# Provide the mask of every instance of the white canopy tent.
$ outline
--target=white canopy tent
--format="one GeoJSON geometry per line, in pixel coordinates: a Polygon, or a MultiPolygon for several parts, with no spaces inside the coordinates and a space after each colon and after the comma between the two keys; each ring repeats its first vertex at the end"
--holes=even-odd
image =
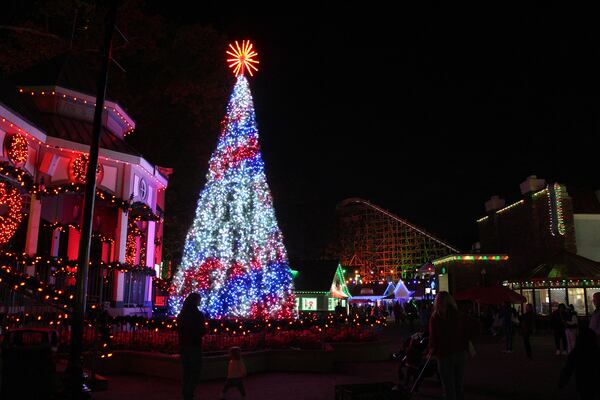
{"type": "Polygon", "coordinates": [[[402,279],[399,279],[399,280],[394,290],[394,299],[401,301],[408,301],[414,292],[409,291],[402,279]]]}

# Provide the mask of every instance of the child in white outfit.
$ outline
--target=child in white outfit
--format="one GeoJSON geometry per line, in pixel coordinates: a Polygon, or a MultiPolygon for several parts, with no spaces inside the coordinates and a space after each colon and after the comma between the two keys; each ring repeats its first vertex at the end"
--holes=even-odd
{"type": "Polygon", "coordinates": [[[225,399],[225,395],[228,389],[233,387],[237,388],[241,395],[244,400],[246,398],[246,394],[245,389],[243,383],[243,379],[246,375],[246,369],[243,361],[241,358],[241,349],[238,347],[231,347],[229,353],[230,359],[228,367],[227,379],[223,388],[221,396],[221,399],[225,399]]]}

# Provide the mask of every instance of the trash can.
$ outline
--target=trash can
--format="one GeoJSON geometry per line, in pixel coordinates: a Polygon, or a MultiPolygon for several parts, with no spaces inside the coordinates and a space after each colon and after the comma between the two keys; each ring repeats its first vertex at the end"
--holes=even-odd
{"type": "Polygon", "coordinates": [[[1,347],[2,371],[0,394],[0,399],[47,399],[52,396],[56,377],[56,368],[53,358],[53,353],[57,350],[58,340],[58,334],[55,330],[44,328],[18,328],[4,333],[1,347]]]}

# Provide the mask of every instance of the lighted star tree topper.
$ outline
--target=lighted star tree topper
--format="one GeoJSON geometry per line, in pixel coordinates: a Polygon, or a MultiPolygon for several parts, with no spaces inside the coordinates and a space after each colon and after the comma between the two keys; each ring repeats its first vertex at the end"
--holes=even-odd
{"type": "Polygon", "coordinates": [[[229,44],[230,49],[225,53],[232,57],[226,60],[230,63],[229,66],[233,71],[235,76],[243,75],[246,70],[252,77],[254,72],[258,71],[256,65],[260,62],[254,58],[258,55],[256,51],[252,50],[253,46],[250,41],[243,40],[241,47],[237,41],[235,41],[235,48],[233,44],[229,44]]]}
{"type": "Polygon", "coordinates": [[[292,279],[282,235],[278,226],[266,177],[260,149],[253,102],[248,81],[243,73],[257,71],[256,52],[249,41],[242,41],[241,47],[237,42],[227,50],[229,66],[237,77],[228,105],[217,147],[210,159],[206,184],[198,200],[195,218],[186,238],[182,262],[173,280],[170,300],[171,312],[175,314],[180,310],[182,300],[190,293],[197,292],[201,294],[201,308],[212,318],[288,318],[293,316],[295,302],[292,290],[292,279]]]}

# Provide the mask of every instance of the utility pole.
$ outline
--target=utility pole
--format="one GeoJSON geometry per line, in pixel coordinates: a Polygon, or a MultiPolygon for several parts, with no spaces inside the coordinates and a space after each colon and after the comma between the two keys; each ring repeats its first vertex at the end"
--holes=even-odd
{"type": "Polygon", "coordinates": [[[69,388],[71,399],[90,398],[89,391],[84,382],[82,353],[83,349],[83,334],[86,310],[86,301],[93,213],[95,201],[96,183],[96,172],[98,164],[99,143],[100,139],[109,66],[111,58],[113,32],[116,24],[117,0],[111,0],[105,22],[105,33],[102,52],[101,69],[97,83],[96,103],[93,123],[92,138],[86,175],[86,183],[84,196],[83,217],[78,257],[76,291],[71,328],[71,337],[69,362],[70,384],[69,388]]]}

